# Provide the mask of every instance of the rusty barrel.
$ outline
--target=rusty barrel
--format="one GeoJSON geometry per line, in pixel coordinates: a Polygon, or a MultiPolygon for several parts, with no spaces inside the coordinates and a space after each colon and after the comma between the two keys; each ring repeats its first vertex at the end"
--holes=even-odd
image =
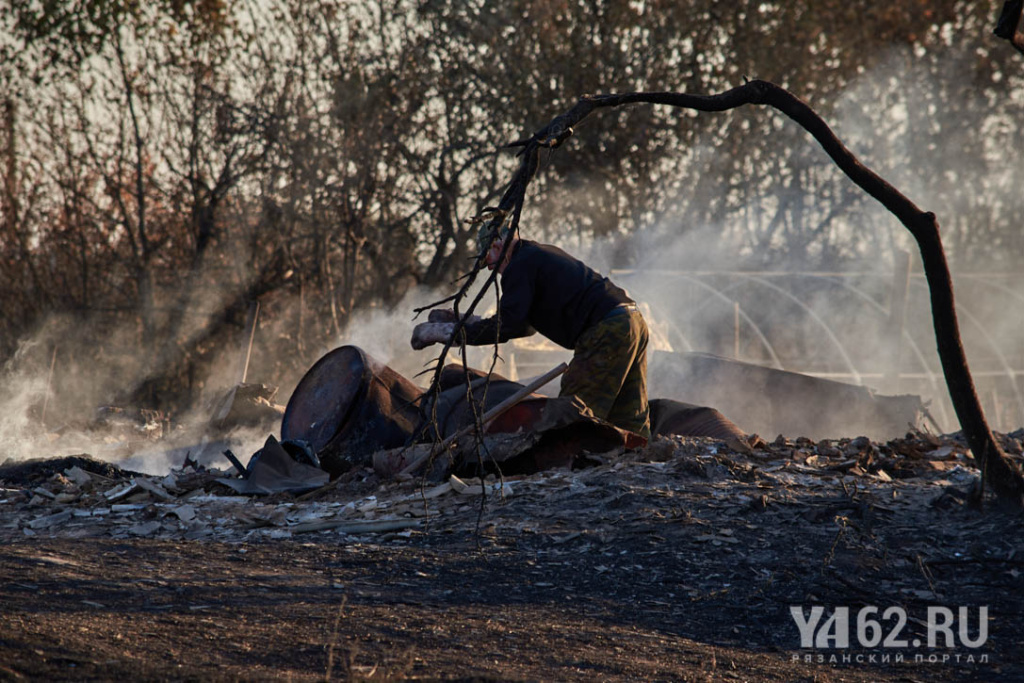
{"type": "Polygon", "coordinates": [[[282,420],[281,439],[306,441],[318,455],[323,469],[336,476],[358,466],[369,465],[375,451],[404,446],[413,435],[420,421],[419,402],[423,391],[409,380],[355,346],[347,345],[331,351],[314,364],[299,383],[289,400],[282,420]]]}
{"type": "MultiPolygon", "coordinates": [[[[485,413],[522,389],[523,385],[495,373],[488,374],[481,371],[452,364],[443,369],[440,378],[441,393],[438,398],[437,409],[438,428],[442,437],[448,437],[465,427],[473,424],[476,417],[485,413]],[[470,382],[470,389],[473,399],[472,404],[467,394],[466,385],[467,375],[470,382]]],[[[531,431],[542,418],[547,399],[539,395],[534,395],[523,400],[492,421],[486,433],[510,433],[531,431]]]]}

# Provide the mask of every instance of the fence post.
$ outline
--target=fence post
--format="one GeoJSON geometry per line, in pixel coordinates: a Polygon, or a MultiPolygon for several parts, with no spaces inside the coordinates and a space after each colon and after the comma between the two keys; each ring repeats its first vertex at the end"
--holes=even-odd
{"type": "Polygon", "coordinates": [[[894,253],[894,270],[890,298],[890,305],[887,336],[889,342],[888,346],[892,351],[893,355],[886,370],[886,377],[895,394],[900,391],[900,375],[902,367],[903,339],[906,322],[906,313],[911,267],[911,252],[901,250],[894,253]]]}

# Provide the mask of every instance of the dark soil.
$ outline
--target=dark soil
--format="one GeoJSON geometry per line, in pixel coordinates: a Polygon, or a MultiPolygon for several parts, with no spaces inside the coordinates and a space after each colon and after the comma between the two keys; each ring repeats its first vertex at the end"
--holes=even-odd
{"type": "MultiPolygon", "coordinates": [[[[251,505],[243,526],[224,521],[202,540],[189,540],[166,525],[159,538],[119,537],[118,527],[73,527],[27,536],[26,515],[51,511],[0,505],[5,543],[0,549],[0,677],[11,680],[778,680],[839,681],[1024,680],[1024,657],[1019,648],[1024,627],[1024,537],[1020,517],[967,507],[949,469],[904,461],[901,479],[850,470],[839,453],[826,462],[784,444],[745,456],[704,443],[678,440],[606,459],[604,465],[579,472],[546,472],[515,480],[507,498],[450,494],[423,504],[437,509],[426,524],[403,532],[355,536],[336,532],[256,528],[251,505]],[[850,607],[850,647],[803,649],[790,606],[850,607]],[[988,640],[978,648],[925,646],[927,607],[968,608],[971,636],[977,633],[979,608],[988,608],[988,640]],[[864,606],[899,607],[908,615],[904,647],[863,649],[856,644],[854,617],[864,606]]],[[[381,484],[368,475],[307,504],[283,498],[266,503],[289,510],[344,501],[373,491],[379,500],[416,491],[414,482],[381,484]]],[[[878,619],[887,635],[895,622],[878,619]]]]}

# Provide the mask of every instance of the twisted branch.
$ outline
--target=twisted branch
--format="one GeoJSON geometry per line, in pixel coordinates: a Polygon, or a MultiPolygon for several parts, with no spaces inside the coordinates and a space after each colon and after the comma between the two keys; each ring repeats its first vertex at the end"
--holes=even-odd
{"type": "MultiPolygon", "coordinates": [[[[940,238],[939,225],[933,213],[923,211],[886,181],[859,161],[826,124],[808,105],[786,90],[766,81],[754,80],[717,95],[697,95],[669,92],[649,92],[584,96],[568,111],[558,116],[529,138],[512,143],[509,147],[519,147],[520,165],[497,208],[502,212],[513,212],[511,230],[517,230],[527,187],[537,171],[540,150],[558,148],[571,136],[575,126],[597,109],[633,104],[658,104],[707,112],[720,112],[748,105],[767,105],[785,114],[811,134],[838,167],[857,185],[888,209],[910,232],[918,244],[930,293],[934,331],[945,378],[956,414],[975,459],[983,473],[983,479],[1001,499],[1016,509],[1024,509],[1024,480],[1019,469],[1006,458],[987,423],[969,369],[962,343],[954,305],[952,280],[940,238]]],[[[483,264],[481,254],[467,282],[454,298],[456,310],[483,264]]],[[[451,342],[442,349],[432,387],[434,391],[444,359],[451,342]]],[[[1007,5],[1015,5],[1018,21],[1023,0],[1011,0],[1007,5]]],[[[483,296],[482,291],[471,304],[467,312],[471,314],[483,296]]],[[[453,339],[461,339],[462,323],[460,318],[453,339]]],[[[501,219],[493,218],[490,226],[496,230],[501,219]]],[[[488,287],[495,282],[496,269],[487,282],[488,287]]]]}

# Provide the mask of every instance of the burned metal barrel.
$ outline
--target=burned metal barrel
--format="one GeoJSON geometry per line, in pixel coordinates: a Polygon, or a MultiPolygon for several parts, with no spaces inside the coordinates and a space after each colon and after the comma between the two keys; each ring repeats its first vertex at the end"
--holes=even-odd
{"type": "MultiPolygon", "coordinates": [[[[570,467],[585,460],[585,453],[601,453],[622,447],[640,447],[646,440],[596,418],[579,399],[571,396],[552,398],[534,394],[508,408],[487,426],[485,433],[492,438],[479,450],[470,439],[460,453],[460,462],[456,464],[456,472],[475,475],[496,465],[505,474],[524,474],[557,467],[570,467]]],[[[493,374],[489,378],[479,371],[469,370],[470,383],[466,385],[466,372],[459,368],[445,368],[440,379],[442,391],[437,399],[436,413],[438,428],[442,436],[447,437],[472,424],[488,411],[520,391],[523,385],[493,374]]]]}
{"type": "MultiPolygon", "coordinates": [[[[523,389],[523,385],[500,377],[490,379],[483,377],[472,380],[468,393],[465,385],[451,387],[442,391],[438,397],[436,415],[441,437],[451,436],[461,429],[471,425],[485,413],[523,389]],[[468,396],[472,393],[472,402],[468,396]]],[[[533,396],[523,400],[492,421],[486,431],[490,433],[510,433],[531,431],[542,418],[544,407],[549,399],[542,396],[533,396]]]]}
{"type": "MultiPolygon", "coordinates": [[[[524,385],[507,379],[496,373],[488,374],[475,369],[452,364],[444,367],[438,381],[440,390],[435,411],[428,401],[428,414],[436,415],[440,437],[448,437],[463,428],[472,425],[475,420],[522,389],[524,385]],[[470,382],[467,392],[467,378],[470,382]]],[[[541,418],[546,398],[534,395],[522,401],[494,420],[486,431],[490,433],[511,433],[531,430],[541,418]]]]}
{"type": "Polygon", "coordinates": [[[422,390],[409,380],[355,346],[343,346],[330,352],[314,364],[299,383],[288,402],[282,422],[281,440],[300,440],[309,443],[318,456],[323,469],[336,476],[358,466],[370,465],[373,452],[405,445],[413,435],[420,421],[418,405],[422,390]]]}

